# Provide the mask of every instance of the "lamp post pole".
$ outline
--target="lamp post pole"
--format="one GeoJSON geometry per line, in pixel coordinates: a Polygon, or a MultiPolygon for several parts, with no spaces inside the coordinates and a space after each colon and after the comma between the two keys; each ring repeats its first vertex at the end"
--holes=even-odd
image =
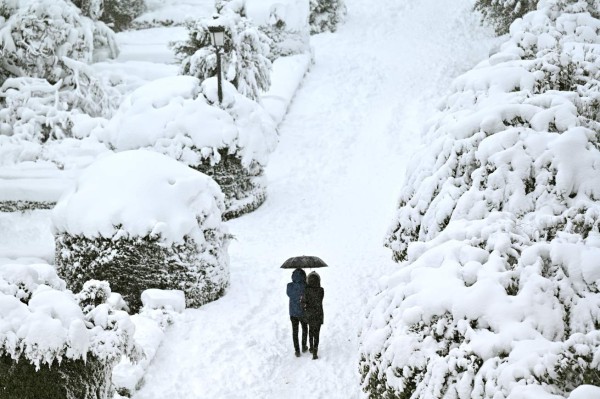
{"type": "Polygon", "coordinates": [[[217,64],[217,86],[219,103],[222,103],[222,94],[221,71],[221,50],[224,45],[224,35],[225,29],[223,26],[213,25],[207,27],[210,33],[211,43],[215,46],[216,50],[217,64]]]}
{"type": "Polygon", "coordinates": [[[217,59],[217,79],[218,87],[217,87],[219,103],[221,104],[223,95],[222,94],[221,70],[221,47],[217,47],[216,53],[217,59]]]}

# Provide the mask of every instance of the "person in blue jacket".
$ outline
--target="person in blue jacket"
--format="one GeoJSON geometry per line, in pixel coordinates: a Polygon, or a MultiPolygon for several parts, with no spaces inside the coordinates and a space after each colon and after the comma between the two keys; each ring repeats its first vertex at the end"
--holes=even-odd
{"type": "Polygon", "coordinates": [[[298,337],[298,328],[300,323],[302,330],[302,352],[306,352],[308,348],[307,345],[307,335],[308,333],[307,324],[304,319],[304,314],[302,302],[306,285],[306,273],[303,269],[297,268],[292,274],[292,282],[287,284],[287,295],[289,298],[289,313],[292,326],[292,335],[296,358],[300,356],[300,349],[298,337]]]}

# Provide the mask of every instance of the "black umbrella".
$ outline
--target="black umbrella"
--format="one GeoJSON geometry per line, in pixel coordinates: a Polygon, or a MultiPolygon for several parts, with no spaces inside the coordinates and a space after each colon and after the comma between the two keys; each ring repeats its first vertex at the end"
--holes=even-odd
{"type": "Polygon", "coordinates": [[[329,267],[323,260],[318,257],[314,256],[295,256],[297,257],[292,257],[286,260],[280,267],[286,269],[307,268],[316,268],[329,267]]]}

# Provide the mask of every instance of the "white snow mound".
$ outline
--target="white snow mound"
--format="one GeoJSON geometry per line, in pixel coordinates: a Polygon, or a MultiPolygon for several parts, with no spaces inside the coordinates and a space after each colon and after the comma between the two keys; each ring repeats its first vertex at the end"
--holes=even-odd
{"type": "Polygon", "coordinates": [[[239,94],[233,85],[226,81],[222,82],[223,101],[219,104],[217,94],[217,78],[210,78],[201,83],[199,79],[189,76],[176,76],[158,79],[140,87],[126,97],[115,115],[104,128],[99,128],[95,133],[97,138],[118,151],[146,148],[169,156],[192,166],[198,165],[206,158],[213,164],[220,161],[219,149],[227,148],[230,153],[237,153],[246,167],[254,161],[265,165],[268,155],[273,151],[277,143],[277,134],[274,122],[267,112],[257,103],[239,94]]]}
{"type": "Polygon", "coordinates": [[[199,227],[199,220],[203,221],[204,228],[216,227],[220,225],[223,208],[223,195],[218,185],[209,177],[161,154],[144,150],[134,150],[103,156],[82,172],[74,187],[63,195],[54,209],[52,216],[55,232],[67,232],[72,235],[82,235],[89,238],[101,236],[107,238],[111,237],[159,235],[164,242],[181,242],[186,235],[202,243],[204,239],[199,227]]]}

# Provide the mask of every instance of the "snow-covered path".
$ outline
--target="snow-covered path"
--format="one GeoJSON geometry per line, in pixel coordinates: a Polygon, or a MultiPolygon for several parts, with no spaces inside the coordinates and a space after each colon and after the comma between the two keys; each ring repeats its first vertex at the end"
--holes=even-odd
{"type": "Polygon", "coordinates": [[[316,62],[297,95],[286,118],[280,127],[281,141],[267,168],[269,196],[265,204],[253,213],[227,223],[237,239],[231,243],[231,287],[224,298],[195,310],[187,310],[180,321],[172,327],[145,377],[145,384],[134,399],[240,398],[355,398],[360,396],[358,368],[358,338],[366,301],[375,293],[377,278],[396,266],[390,259],[390,252],[382,246],[383,237],[392,216],[408,158],[419,144],[419,134],[424,121],[434,111],[435,101],[453,77],[486,55],[490,42],[470,13],[470,0],[380,0],[347,0],[348,20],[336,33],[312,37],[316,62]],[[298,360],[293,354],[285,288],[291,273],[278,268],[288,256],[312,254],[322,257],[331,267],[319,271],[325,291],[325,323],[322,329],[319,361],[312,361],[306,353],[298,360]]]}

